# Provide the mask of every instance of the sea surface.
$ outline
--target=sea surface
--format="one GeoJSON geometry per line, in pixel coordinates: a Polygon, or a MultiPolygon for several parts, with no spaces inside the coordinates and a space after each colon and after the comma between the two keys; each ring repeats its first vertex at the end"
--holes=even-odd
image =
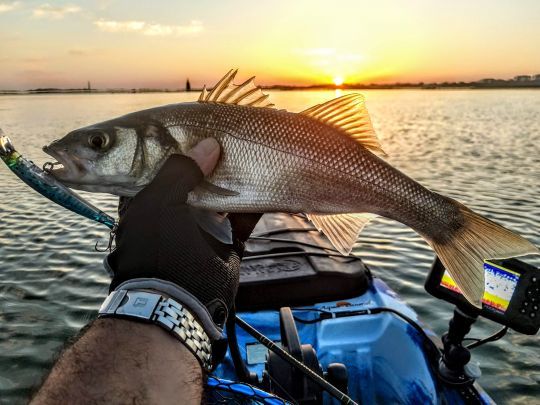
{"type": "MultiPolygon", "coordinates": [[[[388,154],[388,161],[429,188],[457,199],[490,218],[516,231],[540,246],[540,90],[383,90],[364,92],[374,125],[388,154]]],[[[46,374],[58,352],[77,331],[94,318],[97,310],[107,293],[109,279],[102,267],[103,254],[93,250],[97,240],[104,247],[108,239],[107,229],[56,206],[24,185],[5,166],[0,164],[0,403],[18,404],[26,402],[32,390],[46,374]]],[[[133,111],[163,104],[193,100],[197,94],[115,94],[0,96],[0,126],[12,139],[17,149],[40,165],[49,160],[41,150],[42,146],[76,128],[133,111]]],[[[425,322],[438,334],[444,333],[453,307],[430,296],[422,288],[434,254],[426,243],[409,228],[391,220],[379,219],[368,226],[361,236],[356,252],[414,308],[425,322]]],[[[533,403],[540,398],[540,353],[538,336],[525,336],[511,331],[503,339],[474,350],[474,360],[480,364],[483,374],[479,381],[491,396],[501,404],[533,403]]],[[[295,92],[273,92],[271,97],[277,106],[295,112],[345,93],[330,91],[299,91],[295,92]]],[[[103,209],[115,215],[116,198],[112,196],[82,193],[103,209]]],[[[488,321],[478,321],[470,336],[481,337],[498,330],[498,326],[488,321]]]]}

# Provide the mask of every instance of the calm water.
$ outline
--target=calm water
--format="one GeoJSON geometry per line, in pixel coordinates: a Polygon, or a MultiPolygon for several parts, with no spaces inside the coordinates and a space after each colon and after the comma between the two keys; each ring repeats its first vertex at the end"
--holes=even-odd
{"type": "MultiPolygon", "coordinates": [[[[430,188],[455,198],[540,245],[540,91],[366,91],[368,106],[391,163],[430,188]]],[[[0,403],[24,403],[32,388],[48,370],[55,355],[68,339],[93,318],[107,291],[108,279],[101,265],[103,254],[94,251],[95,241],[107,242],[107,229],[57,207],[26,187],[4,166],[0,164],[0,258],[0,403]]],[[[167,103],[192,100],[196,95],[182,94],[67,95],[0,97],[0,126],[13,140],[17,148],[40,165],[48,160],[40,147],[75,128],[139,109],[167,103]]],[[[357,250],[375,270],[376,274],[383,278],[416,309],[424,320],[439,334],[445,331],[452,307],[431,297],[422,288],[433,254],[421,238],[405,226],[392,221],[381,219],[371,224],[363,233],[357,250]]],[[[511,332],[502,340],[474,350],[474,359],[480,363],[483,373],[480,383],[499,403],[532,403],[540,397],[540,360],[537,337],[527,337],[511,332]]],[[[277,92],[271,96],[278,106],[296,111],[336,96],[333,91],[321,92],[277,92]]],[[[107,195],[86,195],[97,205],[111,213],[115,212],[115,198],[107,195]]],[[[475,325],[473,336],[483,336],[496,330],[497,326],[486,321],[475,325]]]]}

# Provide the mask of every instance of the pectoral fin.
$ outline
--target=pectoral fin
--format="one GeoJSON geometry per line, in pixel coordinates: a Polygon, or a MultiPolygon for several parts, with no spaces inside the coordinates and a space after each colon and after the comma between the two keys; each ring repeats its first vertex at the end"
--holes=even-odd
{"type": "Polygon", "coordinates": [[[216,185],[205,180],[199,184],[198,187],[208,192],[219,195],[224,196],[236,196],[240,194],[234,190],[230,190],[216,185]]]}
{"type": "Polygon", "coordinates": [[[323,215],[307,214],[308,219],[312,221],[316,228],[324,234],[330,241],[335,248],[343,255],[349,255],[353,247],[357,240],[358,236],[364,227],[375,215],[367,213],[355,213],[353,214],[323,215]]]}
{"type": "Polygon", "coordinates": [[[190,207],[191,212],[200,228],[221,242],[227,244],[232,244],[232,229],[231,224],[226,215],[215,212],[205,210],[192,207],[190,207]]]}

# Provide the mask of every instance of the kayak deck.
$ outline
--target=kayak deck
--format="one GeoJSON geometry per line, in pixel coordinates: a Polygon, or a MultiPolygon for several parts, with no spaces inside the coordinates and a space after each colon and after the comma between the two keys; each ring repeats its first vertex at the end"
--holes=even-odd
{"type": "MultiPolygon", "coordinates": [[[[376,403],[465,403],[464,392],[446,388],[439,383],[433,371],[438,359],[437,338],[430,330],[422,326],[417,314],[392,290],[380,279],[372,277],[368,268],[359,260],[332,255],[329,244],[301,217],[278,214],[266,214],[253,233],[261,238],[276,238],[280,240],[251,239],[247,247],[247,259],[243,263],[239,295],[238,316],[276,343],[281,341],[280,318],[279,307],[291,306],[301,344],[311,343],[317,354],[318,361],[325,371],[331,363],[341,363],[347,366],[349,395],[358,402],[367,404],[376,403]],[[343,294],[338,289],[345,279],[350,281],[343,294]],[[378,308],[386,308],[384,312],[373,313],[378,308]],[[411,323],[406,322],[402,317],[410,319],[411,323]],[[389,311],[396,311],[401,317],[389,311]]],[[[249,371],[257,374],[258,380],[263,381],[268,350],[239,327],[235,327],[240,354],[249,371]]],[[[230,350],[213,375],[230,380],[238,380],[230,350]]],[[[477,403],[493,403],[488,395],[476,386],[467,390],[466,395],[475,397],[477,403]]],[[[332,403],[332,399],[326,393],[324,403],[332,403]]]]}

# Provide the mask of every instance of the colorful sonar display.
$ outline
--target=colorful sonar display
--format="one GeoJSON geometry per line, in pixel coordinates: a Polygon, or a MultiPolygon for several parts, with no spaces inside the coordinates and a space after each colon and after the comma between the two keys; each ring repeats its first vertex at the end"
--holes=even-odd
{"type": "MultiPolygon", "coordinates": [[[[484,305],[503,313],[507,310],[511,299],[519,280],[520,275],[513,271],[486,261],[484,264],[485,278],[485,291],[482,301],[484,305]]],[[[446,270],[441,281],[441,286],[460,294],[462,293],[446,270]]]]}

